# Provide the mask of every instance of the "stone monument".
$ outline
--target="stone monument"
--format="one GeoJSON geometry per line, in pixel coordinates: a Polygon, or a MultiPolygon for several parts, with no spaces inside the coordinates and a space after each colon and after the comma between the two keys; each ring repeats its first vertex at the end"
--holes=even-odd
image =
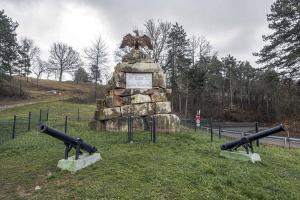
{"type": "Polygon", "coordinates": [[[94,120],[90,122],[90,127],[97,130],[114,131],[127,131],[128,127],[127,119],[129,115],[134,116],[133,123],[133,129],[138,130],[145,130],[149,129],[150,120],[152,116],[156,117],[156,122],[157,132],[166,133],[175,133],[179,128],[180,121],[177,115],[172,114],[171,102],[168,99],[171,93],[171,90],[166,88],[166,77],[161,67],[158,63],[155,63],[140,49],[146,47],[152,50],[152,45],[149,37],[145,35],[139,36],[138,31],[135,31],[135,36],[128,34],[124,37],[120,48],[123,48],[127,46],[132,48],[131,51],[122,58],[122,62],[116,65],[111,79],[108,83],[107,90],[107,94],[104,99],[97,99],[97,109],[94,115],[94,120]]]}

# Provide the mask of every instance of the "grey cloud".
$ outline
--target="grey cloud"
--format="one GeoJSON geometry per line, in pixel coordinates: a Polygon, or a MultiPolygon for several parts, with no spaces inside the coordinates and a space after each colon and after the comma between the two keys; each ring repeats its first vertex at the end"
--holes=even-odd
{"type": "Polygon", "coordinates": [[[65,5],[69,2],[75,3],[79,6],[85,5],[91,7],[106,17],[102,20],[108,20],[109,28],[111,31],[111,39],[116,43],[120,42],[122,36],[133,29],[133,27],[143,28],[143,24],[145,20],[150,18],[167,20],[173,22],[177,22],[183,25],[189,35],[196,34],[205,36],[213,41],[212,44],[215,50],[220,52],[220,55],[225,55],[229,53],[239,55],[243,58],[247,58],[254,64],[255,59],[252,55],[252,49],[258,49],[261,44],[257,42],[260,38],[263,32],[259,33],[258,30],[267,30],[266,14],[270,12],[270,6],[273,0],[200,0],[127,0],[72,0],[58,1],[44,0],[40,1],[36,0],[3,0],[7,3],[16,7],[25,6],[24,10],[30,12],[33,16],[35,11],[30,9],[31,5],[42,4],[49,4],[49,9],[47,12],[49,18],[46,22],[36,21],[31,23],[28,19],[26,25],[37,29],[37,34],[47,34],[51,31],[54,39],[56,37],[55,28],[59,26],[59,18],[62,7],[62,1],[65,5]],[[232,32],[234,35],[225,35],[232,32]],[[236,32],[231,30],[237,30],[236,32]]]}

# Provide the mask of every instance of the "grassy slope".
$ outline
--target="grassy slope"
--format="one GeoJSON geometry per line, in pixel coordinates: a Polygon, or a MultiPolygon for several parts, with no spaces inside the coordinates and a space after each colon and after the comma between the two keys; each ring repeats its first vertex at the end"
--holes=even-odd
{"type": "MultiPolygon", "coordinates": [[[[300,199],[300,150],[294,149],[289,150],[274,146],[264,145],[256,150],[264,160],[260,163],[247,163],[225,159],[219,156],[219,145],[227,140],[223,139],[210,142],[208,135],[186,130],[174,135],[159,135],[157,144],[152,144],[148,142],[139,142],[132,144],[126,144],[126,133],[117,134],[97,133],[88,129],[87,122],[73,123],[74,128],[70,129],[72,135],[82,137],[86,141],[96,146],[103,157],[103,160],[74,174],[58,170],[56,167],[57,161],[63,157],[64,147],[62,143],[48,136],[34,132],[21,136],[17,139],[6,143],[0,147],[0,199],[143,199],[300,199]],[[38,185],[42,188],[39,190],[33,189],[38,185]]],[[[139,140],[137,134],[134,139],[139,140]]]]}
{"type": "Polygon", "coordinates": [[[85,116],[89,116],[92,117],[94,112],[96,108],[96,105],[92,105],[80,104],[73,103],[61,101],[55,100],[57,101],[47,102],[42,102],[34,104],[22,106],[23,107],[17,107],[1,111],[0,114],[0,120],[5,119],[12,119],[13,115],[22,116],[27,116],[30,111],[33,113],[39,113],[40,108],[41,109],[49,109],[49,117],[63,117],[66,115],[77,115],[77,111],[79,107],[80,113],[85,116]]]}
{"type": "MultiPolygon", "coordinates": [[[[22,79],[22,86],[29,95],[29,97],[24,99],[25,98],[0,98],[0,105],[6,105],[24,103],[30,102],[49,101],[60,99],[66,99],[70,98],[74,96],[84,95],[88,95],[93,89],[93,85],[90,83],[79,83],[77,84],[71,81],[60,82],[52,80],[42,80],[44,79],[39,80],[39,86],[37,87],[35,78],[29,78],[29,83],[22,79]],[[54,89],[62,94],[55,94],[48,92],[54,89]]],[[[17,85],[19,84],[18,77],[15,77],[15,80],[11,83],[17,85]]]]}

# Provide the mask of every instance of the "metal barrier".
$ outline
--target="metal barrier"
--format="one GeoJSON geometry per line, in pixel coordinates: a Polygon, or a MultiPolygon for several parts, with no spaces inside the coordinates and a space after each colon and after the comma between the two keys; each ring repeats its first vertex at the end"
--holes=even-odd
{"type": "MultiPolygon", "coordinates": [[[[212,134],[218,134],[220,139],[222,135],[222,133],[227,133],[227,134],[223,136],[231,137],[235,137],[232,135],[239,135],[240,137],[244,136],[258,132],[258,126],[256,122],[240,122],[242,123],[236,122],[215,122],[211,124],[209,119],[205,119],[204,121],[203,119],[200,127],[210,133],[212,138],[212,134]],[[227,128],[231,128],[233,127],[238,128],[248,128],[251,126],[254,128],[246,131],[224,129],[224,127],[227,128]],[[212,127],[217,126],[217,129],[212,127]]],[[[291,137],[277,136],[269,136],[265,138],[271,140],[278,140],[283,142],[283,147],[290,146],[291,143],[298,144],[300,148],[300,138],[291,137]]],[[[195,121],[192,119],[181,119],[182,125],[186,126],[190,128],[191,128],[195,126],[195,121]]],[[[264,130],[268,128],[265,124],[261,124],[263,125],[263,127],[259,127],[260,130],[264,130]]],[[[258,141],[257,146],[259,146],[259,142],[258,141]]]]}
{"type": "Polygon", "coordinates": [[[71,112],[72,114],[68,116],[60,116],[57,114],[59,110],[55,111],[56,110],[50,110],[47,108],[43,108],[36,112],[28,112],[28,114],[16,115],[10,119],[0,120],[0,145],[25,133],[37,128],[41,123],[49,124],[66,132],[67,132],[68,128],[68,121],[90,121],[92,118],[85,114],[78,109],[73,109],[71,112]]]}

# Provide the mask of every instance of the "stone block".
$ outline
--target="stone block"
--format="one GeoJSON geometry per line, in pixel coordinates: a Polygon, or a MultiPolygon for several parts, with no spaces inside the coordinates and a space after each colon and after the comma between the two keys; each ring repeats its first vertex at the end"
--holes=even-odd
{"type": "Polygon", "coordinates": [[[222,150],[220,154],[223,157],[235,160],[244,161],[251,161],[253,163],[261,161],[260,155],[256,153],[251,153],[250,151],[248,155],[245,151],[232,151],[222,150]]]}
{"type": "Polygon", "coordinates": [[[164,73],[162,72],[164,71],[160,71],[158,72],[154,72],[153,75],[153,87],[167,88],[166,87],[166,77],[164,73]]]}
{"type": "Polygon", "coordinates": [[[126,117],[127,116],[131,115],[133,111],[133,106],[131,105],[124,105],[122,106],[121,107],[121,115],[126,117]]]}
{"type": "MultiPolygon", "coordinates": [[[[121,115],[121,111],[120,107],[115,107],[111,108],[104,108],[103,111],[104,118],[105,120],[110,119],[117,118],[115,117],[120,117],[121,115]]],[[[103,119],[101,116],[102,113],[100,111],[100,118],[103,119]]]]}
{"type": "Polygon", "coordinates": [[[125,73],[123,72],[119,72],[115,71],[113,74],[111,81],[109,82],[110,88],[121,88],[125,89],[126,87],[126,82],[125,73]]]}
{"type": "Polygon", "coordinates": [[[132,95],[132,93],[131,89],[113,89],[112,91],[112,95],[115,96],[122,96],[120,97],[128,96],[132,95]]]}
{"type": "Polygon", "coordinates": [[[162,133],[174,133],[180,129],[180,120],[178,116],[174,114],[156,114],[154,115],[156,118],[156,131],[162,133]]]}
{"type": "Polygon", "coordinates": [[[122,97],[123,106],[124,105],[130,105],[131,103],[131,96],[124,96],[126,97],[122,97]]]}
{"type": "MultiPolygon", "coordinates": [[[[128,118],[126,117],[122,118],[117,118],[105,121],[105,127],[106,131],[111,132],[116,132],[120,131],[123,132],[127,132],[128,130],[128,118]]],[[[134,118],[133,119],[133,130],[144,130],[144,122],[142,118],[138,118],[136,117],[134,118]]]]}
{"type": "Polygon", "coordinates": [[[97,99],[96,102],[97,110],[103,109],[105,106],[105,100],[103,99],[97,99]]]}
{"type": "Polygon", "coordinates": [[[155,103],[149,103],[148,106],[148,115],[152,115],[155,114],[155,103]]]}
{"type": "Polygon", "coordinates": [[[93,120],[89,122],[89,126],[92,130],[101,131],[105,131],[105,125],[104,121],[94,120],[93,120]]]}
{"type": "Polygon", "coordinates": [[[137,94],[136,95],[132,95],[131,98],[131,104],[147,103],[152,101],[151,100],[151,99],[149,95],[137,94]]]}
{"type": "Polygon", "coordinates": [[[154,102],[164,102],[168,101],[167,97],[165,93],[155,92],[151,95],[151,101],[154,102]]]}
{"type": "Polygon", "coordinates": [[[107,107],[111,107],[109,108],[115,107],[119,107],[123,105],[123,102],[122,97],[118,96],[106,96],[105,102],[107,107]]]}
{"type": "Polygon", "coordinates": [[[171,98],[170,97],[172,93],[172,89],[165,89],[165,91],[167,98],[171,98]]]}
{"type": "Polygon", "coordinates": [[[155,105],[155,113],[158,114],[167,114],[171,113],[171,102],[167,101],[169,102],[156,102],[155,105]]]}
{"type": "Polygon", "coordinates": [[[105,121],[105,130],[111,132],[115,132],[119,131],[120,123],[119,125],[120,121],[119,118],[114,118],[116,119],[112,119],[105,121]]]}
{"type": "Polygon", "coordinates": [[[133,104],[132,107],[133,114],[136,116],[145,116],[149,115],[154,112],[153,105],[150,103],[144,103],[140,104],[133,104]]]}
{"type": "Polygon", "coordinates": [[[132,92],[130,93],[133,95],[139,94],[146,95],[148,94],[148,90],[150,89],[131,89],[132,92]]]}
{"type": "MultiPolygon", "coordinates": [[[[100,119],[100,112],[101,111],[97,110],[94,112],[94,115],[93,119],[98,120],[100,119]]],[[[103,110],[102,108],[101,110],[103,110]]]]}
{"type": "Polygon", "coordinates": [[[78,160],[75,160],[75,156],[70,157],[67,159],[62,159],[58,161],[57,167],[63,170],[66,170],[71,172],[75,172],[88,166],[93,164],[98,161],[102,159],[100,153],[94,153],[90,155],[86,153],[80,155],[78,160]]]}
{"type": "Polygon", "coordinates": [[[115,71],[120,72],[158,72],[163,71],[158,63],[153,63],[139,62],[137,63],[132,64],[126,63],[120,63],[115,67],[115,71]]]}

